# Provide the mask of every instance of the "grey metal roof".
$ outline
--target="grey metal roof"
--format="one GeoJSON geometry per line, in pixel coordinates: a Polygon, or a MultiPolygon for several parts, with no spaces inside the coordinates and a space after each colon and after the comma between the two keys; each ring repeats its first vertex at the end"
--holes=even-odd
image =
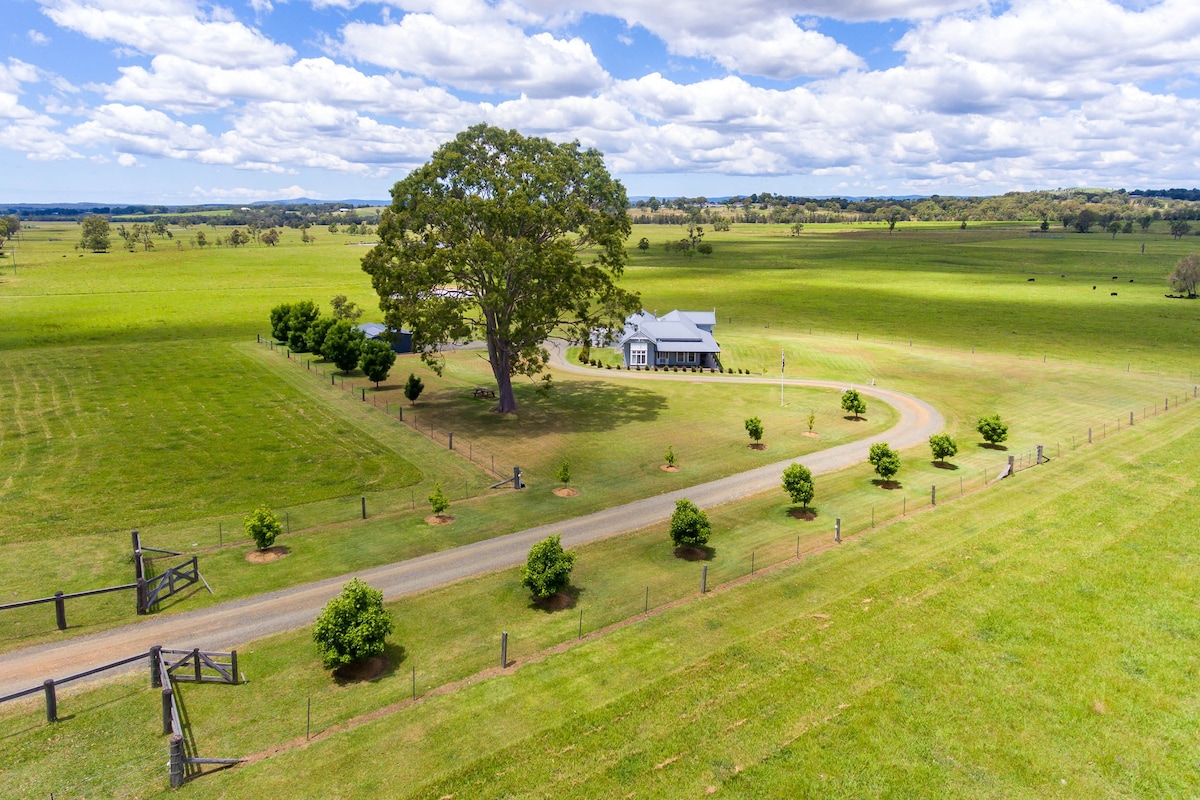
{"type": "MultiPolygon", "coordinates": [[[[720,349],[712,334],[699,328],[690,318],[690,312],[673,311],[661,318],[657,318],[652,314],[643,310],[640,314],[631,315],[627,320],[626,334],[619,343],[622,347],[627,341],[635,339],[646,339],[654,343],[656,350],[667,352],[719,353],[720,349]]],[[[711,314],[715,319],[713,312],[699,312],[711,314]]]]}
{"type": "Polygon", "coordinates": [[[367,339],[374,339],[378,338],[387,331],[387,326],[379,323],[364,323],[356,326],[357,329],[363,332],[367,339]]]}

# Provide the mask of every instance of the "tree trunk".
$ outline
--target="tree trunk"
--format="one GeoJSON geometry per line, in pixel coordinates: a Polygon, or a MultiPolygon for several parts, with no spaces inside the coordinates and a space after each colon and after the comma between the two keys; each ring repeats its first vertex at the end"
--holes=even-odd
{"type": "Polygon", "coordinates": [[[497,383],[498,391],[497,390],[498,403],[493,410],[499,413],[514,413],[518,410],[513,391],[511,376],[508,372],[506,365],[501,366],[493,362],[492,367],[497,383]]]}
{"type": "Polygon", "coordinates": [[[508,349],[499,342],[490,318],[487,333],[487,345],[490,363],[494,377],[497,383],[497,394],[498,402],[493,411],[500,413],[516,413],[517,407],[512,386],[511,375],[509,371],[510,357],[508,349]]]}

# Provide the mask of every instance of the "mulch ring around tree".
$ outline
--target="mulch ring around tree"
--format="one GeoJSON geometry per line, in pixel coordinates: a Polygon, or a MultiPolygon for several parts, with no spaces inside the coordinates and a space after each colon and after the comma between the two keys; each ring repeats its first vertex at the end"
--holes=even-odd
{"type": "Polygon", "coordinates": [[[290,551],[289,547],[276,545],[264,550],[252,550],[246,554],[245,560],[251,563],[266,563],[278,560],[288,555],[290,551]]]}
{"type": "Polygon", "coordinates": [[[574,488],[566,487],[558,487],[552,490],[554,494],[559,497],[574,497],[579,495],[579,490],[574,488]]]}
{"type": "Polygon", "coordinates": [[[658,467],[663,471],[672,473],[679,472],[680,468],[676,466],[668,464],[665,464],[658,467]]]}
{"type": "Polygon", "coordinates": [[[768,446],[764,443],[758,442],[754,442],[748,445],[750,449],[761,451],[766,450],[768,446]]]}
{"type": "Polygon", "coordinates": [[[820,434],[810,431],[804,431],[801,435],[812,438],[820,438],[820,434]]]}
{"type": "Polygon", "coordinates": [[[799,509],[793,508],[788,513],[793,518],[806,521],[812,521],[816,519],[817,515],[812,509],[799,509]]]}
{"type": "Polygon", "coordinates": [[[674,554],[677,558],[688,561],[700,561],[709,559],[712,555],[712,551],[708,548],[704,547],[686,546],[681,546],[674,549],[674,554]]]}
{"type": "Polygon", "coordinates": [[[442,514],[435,514],[425,518],[425,522],[430,525],[444,525],[452,523],[455,519],[453,516],[442,514]]]}
{"type": "Polygon", "coordinates": [[[548,611],[560,611],[574,606],[576,598],[570,593],[560,591],[546,598],[535,598],[533,604],[536,608],[548,611]]]}
{"type": "Polygon", "coordinates": [[[385,673],[389,665],[388,659],[383,656],[375,656],[351,664],[342,666],[334,670],[333,675],[337,680],[347,682],[369,682],[377,679],[385,673]]]}

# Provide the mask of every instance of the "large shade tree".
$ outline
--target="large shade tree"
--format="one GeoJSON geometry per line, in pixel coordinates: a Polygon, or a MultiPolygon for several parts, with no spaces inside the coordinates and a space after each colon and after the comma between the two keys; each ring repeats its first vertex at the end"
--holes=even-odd
{"type": "Polygon", "coordinates": [[[383,213],[378,230],[379,243],[363,258],[363,269],[370,275],[390,327],[414,331],[414,347],[435,370],[440,368],[439,343],[484,339],[498,390],[497,412],[516,412],[511,376],[538,374],[549,356],[543,344],[555,334],[582,341],[596,328],[616,329],[639,304],[638,296],[615,286],[626,262],[625,241],[630,231],[625,188],[608,173],[599,150],[581,150],[577,142],[561,144],[482,124],[470,128],[437,150],[430,161],[393,186],[391,207],[383,213]]]}

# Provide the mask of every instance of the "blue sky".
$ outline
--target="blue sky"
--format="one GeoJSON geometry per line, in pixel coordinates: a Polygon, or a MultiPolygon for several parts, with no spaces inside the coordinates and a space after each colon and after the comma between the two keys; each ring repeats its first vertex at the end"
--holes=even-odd
{"type": "Polygon", "coordinates": [[[282,0],[6,0],[6,25],[0,41],[0,201],[148,203],[244,202],[305,196],[322,199],[385,198],[389,187],[457,132],[480,121],[599,148],[632,195],[720,195],[769,191],[796,195],[973,194],[1072,186],[1144,188],[1200,185],[1200,2],[1193,0],[743,0],[736,4],[708,0],[282,0]]]}

